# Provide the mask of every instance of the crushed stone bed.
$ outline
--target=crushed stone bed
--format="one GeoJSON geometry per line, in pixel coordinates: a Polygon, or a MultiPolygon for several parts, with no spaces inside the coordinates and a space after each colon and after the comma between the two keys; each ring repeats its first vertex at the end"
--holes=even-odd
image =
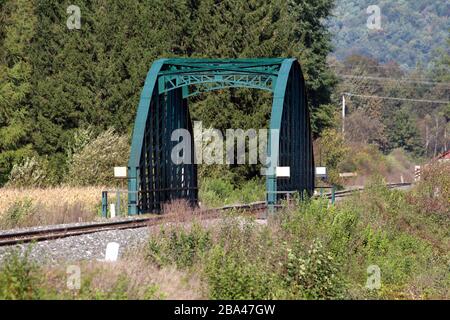
{"type": "Polygon", "coordinates": [[[105,218],[93,221],[62,224],[53,225],[49,225],[30,227],[10,229],[4,230],[0,230],[0,235],[5,235],[19,233],[23,233],[31,231],[43,231],[50,230],[56,228],[65,228],[83,226],[91,226],[100,225],[104,223],[112,222],[129,221],[137,220],[151,217],[151,215],[140,215],[135,217],[122,217],[111,219],[105,219],[105,218]]]}
{"type": "Polygon", "coordinates": [[[31,260],[41,264],[56,265],[62,262],[74,262],[82,260],[89,260],[104,259],[106,247],[109,242],[116,242],[120,244],[119,257],[125,250],[143,243],[148,240],[150,229],[147,227],[135,229],[113,230],[105,231],[70,237],[53,240],[43,241],[37,243],[27,244],[21,244],[13,246],[4,247],[0,247],[0,265],[4,258],[11,250],[18,249],[22,252],[29,250],[29,257],[31,260]]]}
{"type": "MultiPolygon", "coordinates": [[[[85,260],[101,260],[105,258],[106,247],[109,242],[116,242],[120,244],[119,253],[119,260],[126,250],[144,245],[148,240],[151,233],[159,231],[162,225],[154,225],[154,226],[131,229],[112,230],[104,231],[68,237],[52,240],[41,241],[36,243],[21,244],[10,246],[0,247],[0,266],[7,254],[13,250],[18,250],[22,253],[29,249],[29,259],[40,264],[50,265],[57,265],[85,260]]],[[[222,219],[203,220],[202,223],[205,227],[210,227],[215,225],[222,219]]],[[[266,224],[267,220],[256,219],[256,223],[262,225],[266,224]]],[[[190,226],[190,221],[183,226],[190,226]]],[[[169,225],[173,223],[168,223],[164,225],[169,225]]]]}

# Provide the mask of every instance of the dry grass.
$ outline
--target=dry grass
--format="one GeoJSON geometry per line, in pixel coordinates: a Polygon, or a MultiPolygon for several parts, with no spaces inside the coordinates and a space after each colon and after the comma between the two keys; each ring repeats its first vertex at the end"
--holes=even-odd
{"type": "Polygon", "coordinates": [[[5,211],[18,200],[26,198],[30,199],[35,203],[39,203],[43,206],[48,208],[55,207],[62,204],[73,205],[80,202],[89,208],[94,208],[101,200],[101,192],[107,188],[103,187],[64,187],[46,188],[47,189],[40,188],[26,189],[4,188],[0,188],[0,214],[5,211]]]}
{"type": "Polygon", "coordinates": [[[186,221],[193,221],[200,212],[199,208],[191,206],[186,200],[182,199],[178,199],[164,204],[162,210],[169,220],[176,223],[180,222],[182,223],[186,221]]]}
{"type": "MultiPolygon", "coordinates": [[[[18,221],[15,226],[27,226],[51,224],[74,222],[85,221],[93,219],[97,213],[97,208],[101,200],[101,193],[104,187],[65,187],[48,188],[44,189],[39,188],[27,189],[5,188],[0,188],[0,220],[17,207],[21,210],[26,212],[21,213],[24,217],[23,221],[18,221]]],[[[2,226],[5,227],[15,227],[13,226],[2,226]]]]}
{"type": "Polygon", "coordinates": [[[341,181],[342,184],[349,186],[363,186],[367,184],[374,175],[379,175],[384,177],[387,183],[399,183],[403,181],[408,182],[414,181],[414,167],[415,163],[407,155],[402,149],[395,149],[388,155],[384,155],[374,146],[352,144],[351,147],[352,152],[347,153],[345,157],[340,163],[339,168],[339,172],[355,172],[359,175],[355,178],[347,178],[341,181]]]}
{"type": "Polygon", "coordinates": [[[66,274],[64,268],[58,269],[48,267],[45,271],[46,286],[55,290],[60,293],[59,298],[90,299],[96,298],[105,299],[161,299],[180,300],[203,299],[202,295],[203,289],[201,281],[197,275],[178,270],[174,267],[157,268],[156,266],[151,265],[143,258],[142,254],[130,252],[125,257],[116,262],[112,263],[92,261],[84,262],[80,262],[82,289],[78,292],[69,291],[66,286],[66,274]]]}

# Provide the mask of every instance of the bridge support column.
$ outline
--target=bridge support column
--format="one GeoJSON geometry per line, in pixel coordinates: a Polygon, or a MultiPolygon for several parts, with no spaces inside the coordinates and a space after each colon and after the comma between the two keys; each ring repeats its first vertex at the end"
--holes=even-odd
{"type": "MultiPolygon", "coordinates": [[[[172,141],[171,136],[175,129],[187,129],[192,134],[192,125],[188,107],[188,97],[216,90],[241,87],[264,90],[273,93],[273,97],[267,155],[271,162],[263,164],[267,169],[267,203],[272,209],[283,196],[276,192],[283,191],[314,192],[314,166],[305,83],[298,60],[294,59],[271,58],[273,59],[162,59],[155,62],[148,73],[141,96],[136,117],[129,162],[129,200],[128,211],[130,215],[145,213],[160,213],[163,203],[177,199],[184,199],[195,205],[198,201],[197,168],[194,159],[188,163],[172,164],[171,152],[177,141],[172,141]],[[290,179],[279,179],[276,175],[277,166],[291,168],[290,179]]],[[[194,147],[192,139],[192,151],[194,147]]]]}
{"type": "Polygon", "coordinates": [[[137,190],[138,192],[137,173],[137,169],[129,166],[128,171],[129,174],[128,179],[128,192],[129,190],[128,197],[128,215],[137,215],[138,213],[137,201],[138,197],[137,190]]]}

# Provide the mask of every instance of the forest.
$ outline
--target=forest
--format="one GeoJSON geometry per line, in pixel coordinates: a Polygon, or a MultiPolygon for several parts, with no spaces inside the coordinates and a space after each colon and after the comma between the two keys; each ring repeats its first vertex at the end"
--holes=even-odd
{"type": "MultiPolygon", "coordinates": [[[[147,72],[155,58],[173,56],[222,58],[295,56],[300,59],[308,84],[310,104],[313,113],[315,133],[332,124],[332,115],[328,114],[331,90],[336,81],[326,62],[326,58],[331,49],[330,34],[321,21],[329,15],[334,1],[324,0],[305,5],[302,1],[247,1],[229,0],[218,2],[211,0],[186,1],[182,0],[79,1],[81,16],[81,29],[69,30],[66,25],[68,1],[55,1],[1,0],[0,6],[0,185],[5,184],[14,165],[33,158],[35,165],[28,163],[28,167],[43,167],[49,184],[57,184],[64,181],[71,155],[81,148],[84,140],[79,137],[96,136],[110,127],[116,133],[130,136],[139,96],[147,72]]],[[[224,92],[192,101],[193,116],[216,128],[244,128],[249,125],[255,128],[266,127],[271,97],[241,90],[224,92]],[[217,116],[218,107],[223,111],[217,116]]]]}
{"type": "Polygon", "coordinates": [[[386,63],[394,61],[406,68],[414,68],[419,64],[426,68],[432,66],[434,61],[445,44],[450,27],[449,15],[450,11],[450,3],[445,0],[404,0],[400,1],[384,0],[375,2],[368,0],[336,0],[335,8],[328,23],[333,36],[334,55],[341,59],[353,54],[358,54],[368,56],[381,62],[386,63]],[[369,15],[366,9],[372,5],[376,5],[380,8],[381,20],[381,30],[370,30],[366,26],[369,15]]]}
{"type": "MultiPolygon", "coordinates": [[[[366,28],[365,3],[356,5],[353,1],[337,1],[231,0],[217,1],[211,0],[79,1],[81,20],[80,29],[69,29],[67,25],[69,1],[0,0],[0,185],[52,186],[62,184],[88,185],[106,183],[101,173],[82,178],[76,174],[74,168],[94,165],[106,169],[116,165],[125,165],[139,96],[147,72],[153,61],[161,57],[193,57],[226,58],[249,57],[295,57],[299,59],[305,76],[314,138],[339,139],[341,98],[343,93],[362,94],[442,101],[449,101],[449,64],[446,14],[448,6],[444,1],[407,1],[395,6],[389,1],[382,1],[383,22],[389,27],[385,29],[402,40],[366,28]],[[419,27],[426,21],[419,18],[424,11],[431,20],[427,29],[419,27]],[[396,15],[409,17],[415,21],[415,25],[404,24],[396,15]],[[349,42],[363,46],[367,51],[353,50],[349,42]],[[413,50],[414,41],[427,44],[413,50]],[[414,28],[433,36],[433,38],[416,32],[414,28]],[[399,32],[399,27],[408,29],[406,33],[399,32]],[[403,51],[414,57],[404,57],[403,51]],[[415,68],[404,68],[407,63],[415,68]],[[378,51],[373,51],[371,45],[376,46],[378,51]]],[[[400,147],[419,162],[431,158],[448,149],[449,104],[383,100],[352,97],[347,99],[347,143],[372,145],[385,155],[400,147]]],[[[271,101],[270,95],[247,89],[232,89],[192,98],[190,102],[193,120],[202,120],[204,125],[224,130],[228,128],[267,128],[271,101]]],[[[253,178],[259,170],[245,166],[225,171],[232,181],[253,178]]],[[[224,170],[211,170],[207,171],[223,177],[224,170]]],[[[333,159],[327,162],[335,170],[337,160],[333,159]]]]}

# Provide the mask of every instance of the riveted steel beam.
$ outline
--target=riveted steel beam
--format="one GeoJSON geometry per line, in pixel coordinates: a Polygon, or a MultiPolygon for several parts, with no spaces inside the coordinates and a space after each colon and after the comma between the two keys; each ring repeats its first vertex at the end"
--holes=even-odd
{"type": "MultiPolygon", "coordinates": [[[[275,205],[280,198],[283,191],[313,192],[314,184],[314,164],[312,149],[311,133],[304,80],[297,59],[267,58],[269,59],[160,59],[153,64],[147,76],[140,100],[135,123],[128,167],[129,215],[150,212],[160,212],[164,203],[177,199],[185,199],[194,206],[198,202],[197,169],[192,151],[190,162],[176,165],[171,160],[171,151],[175,143],[171,139],[171,133],[177,129],[193,131],[187,103],[188,97],[205,92],[234,87],[243,87],[269,91],[273,93],[273,101],[270,126],[278,134],[268,134],[268,157],[276,160],[271,163],[272,169],[279,165],[290,167],[291,177],[281,179],[275,176],[275,170],[270,170],[267,179],[267,200],[270,205],[275,205]]],[[[193,138],[190,150],[195,150],[193,138]]]]}

